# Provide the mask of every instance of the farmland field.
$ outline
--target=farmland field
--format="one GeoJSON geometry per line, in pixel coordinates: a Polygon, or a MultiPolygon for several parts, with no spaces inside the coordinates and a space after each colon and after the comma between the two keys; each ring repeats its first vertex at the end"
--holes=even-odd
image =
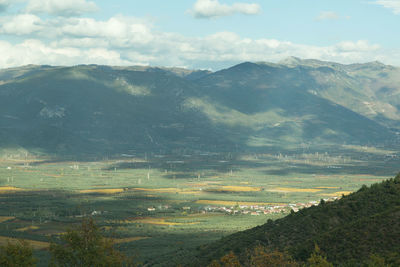
{"type": "Polygon", "coordinates": [[[107,236],[114,239],[120,249],[146,263],[165,262],[173,252],[177,259],[187,251],[231,233],[253,227],[283,216],[290,211],[317,204],[322,199],[333,200],[360,188],[364,184],[372,184],[393,176],[398,172],[399,159],[396,151],[366,147],[343,146],[334,148],[322,147],[316,150],[294,150],[277,153],[173,153],[169,154],[141,153],[89,160],[60,159],[30,154],[19,150],[3,152],[0,163],[0,242],[14,241],[19,238],[30,241],[36,250],[37,255],[43,259],[42,264],[47,263],[47,243],[55,239],[69,228],[78,224],[83,217],[92,216],[107,236]]]}

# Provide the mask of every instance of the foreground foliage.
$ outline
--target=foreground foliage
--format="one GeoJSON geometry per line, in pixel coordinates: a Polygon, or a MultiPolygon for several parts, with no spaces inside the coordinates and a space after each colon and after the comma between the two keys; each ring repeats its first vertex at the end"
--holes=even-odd
{"type": "Polygon", "coordinates": [[[15,243],[8,242],[6,246],[0,246],[0,266],[5,267],[17,267],[15,266],[23,267],[27,267],[36,266],[37,259],[33,255],[33,250],[31,246],[30,246],[28,242],[21,240],[19,240],[15,243]]]}
{"type": "Polygon", "coordinates": [[[61,238],[62,244],[52,243],[50,247],[50,251],[52,255],[52,260],[51,265],[54,266],[133,266],[132,261],[114,248],[114,244],[111,239],[104,238],[98,228],[91,218],[83,220],[81,226],[76,229],[70,229],[61,238]]]}
{"type": "Polygon", "coordinates": [[[249,267],[301,267],[299,266],[308,267],[332,267],[334,266],[325,259],[327,258],[323,256],[318,246],[316,245],[315,250],[311,255],[307,262],[303,264],[295,261],[285,252],[275,251],[271,251],[267,248],[263,246],[259,245],[252,249],[247,251],[245,255],[244,259],[241,263],[239,259],[232,251],[224,256],[219,260],[213,260],[211,264],[207,267],[240,267],[244,266],[249,267]]]}

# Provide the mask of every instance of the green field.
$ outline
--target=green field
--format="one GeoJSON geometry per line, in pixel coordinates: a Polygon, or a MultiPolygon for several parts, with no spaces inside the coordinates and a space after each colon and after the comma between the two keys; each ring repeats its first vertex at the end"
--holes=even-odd
{"type": "Polygon", "coordinates": [[[128,254],[137,256],[140,261],[154,264],[167,261],[172,252],[177,259],[187,251],[231,233],[265,223],[269,219],[281,218],[293,208],[301,208],[323,199],[332,199],[356,190],[364,184],[368,185],[393,176],[398,172],[399,160],[397,151],[391,151],[380,148],[351,146],[334,147],[320,147],[314,150],[306,148],[288,150],[277,153],[268,152],[247,154],[238,152],[232,153],[177,152],[172,154],[141,153],[81,161],[51,158],[16,150],[2,151],[0,163],[0,243],[10,238],[21,238],[39,242],[33,243],[42,265],[46,265],[47,257],[46,244],[68,228],[79,223],[83,216],[93,216],[107,236],[114,238],[121,250],[128,254]]]}

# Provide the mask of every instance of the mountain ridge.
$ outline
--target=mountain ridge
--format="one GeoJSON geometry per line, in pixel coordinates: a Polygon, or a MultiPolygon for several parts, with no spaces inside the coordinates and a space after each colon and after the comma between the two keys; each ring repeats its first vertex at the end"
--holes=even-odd
{"type": "MultiPolygon", "coordinates": [[[[272,146],[279,147],[285,144],[313,143],[344,144],[392,144],[397,142],[396,131],[400,131],[400,87],[396,84],[400,70],[394,67],[372,68],[368,65],[357,65],[351,73],[339,66],[351,66],[338,64],[334,68],[327,66],[311,67],[303,64],[294,67],[278,64],[245,62],[216,72],[175,68],[136,66],[127,67],[92,65],[81,65],[68,67],[36,66],[32,65],[0,71],[0,90],[1,100],[0,135],[2,139],[2,147],[9,146],[35,147],[53,153],[98,153],[119,153],[126,150],[169,150],[186,148],[209,150],[233,150],[239,148],[246,150],[272,146]]],[[[295,59],[301,63],[309,61],[295,59]]]]}

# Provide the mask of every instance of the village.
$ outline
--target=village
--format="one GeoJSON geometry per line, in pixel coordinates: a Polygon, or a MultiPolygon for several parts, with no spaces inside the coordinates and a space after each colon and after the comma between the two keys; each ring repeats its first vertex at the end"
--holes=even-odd
{"type": "MultiPolygon", "coordinates": [[[[181,208],[184,212],[199,213],[205,214],[208,213],[221,213],[233,215],[240,215],[238,214],[256,216],[282,213],[297,212],[301,209],[319,205],[322,202],[314,201],[310,201],[306,203],[291,203],[287,204],[265,205],[238,205],[228,207],[224,206],[213,206],[209,205],[198,208],[193,208],[189,206],[185,206],[181,208]]],[[[154,212],[160,210],[170,209],[171,207],[167,205],[156,208],[154,207],[148,207],[147,210],[149,212],[154,212]]],[[[330,198],[321,199],[321,201],[327,202],[334,201],[338,199],[338,197],[332,197],[330,198]]]]}

